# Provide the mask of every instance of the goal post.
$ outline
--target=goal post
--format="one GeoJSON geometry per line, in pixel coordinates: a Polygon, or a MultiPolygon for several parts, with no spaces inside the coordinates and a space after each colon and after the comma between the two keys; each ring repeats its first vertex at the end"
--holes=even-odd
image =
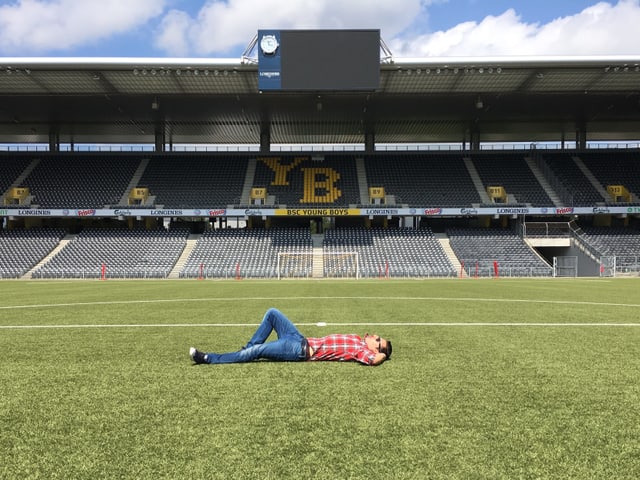
{"type": "Polygon", "coordinates": [[[558,256],[553,258],[553,277],[577,277],[578,271],[578,262],[576,256],[558,256]]]}
{"type": "Polygon", "coordinates": [[[277,278],[308,278],[312,276],[313,270],[313,253],[307,252],[279,252],[277,259],[277,278]]]}
{"type": "Polygon", "coordinates": [[[359,257],[357,252],[324,252],[279,252],[277,259],[277,278],[322,278],[326,277],[331,278],[360,278],[359,263],[359,257]]]}
{"type": "Polygon", "coordinates": [[[360,273],[359,256],[358,252],[350,251],[348,252],[324,252],[323,265],[324,276],[331,278],[360,278],[360,273]]]}

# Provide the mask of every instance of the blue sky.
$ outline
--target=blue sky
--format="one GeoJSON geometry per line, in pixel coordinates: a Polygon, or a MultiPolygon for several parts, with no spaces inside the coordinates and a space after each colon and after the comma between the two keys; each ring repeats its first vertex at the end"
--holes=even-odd
{"type": "Polygon", "coordinates": [[[40,56],[77,57],[190,57],[239,58],[257,30],[263,28],[294,29],[317,28],[378,28],[395,57],[537,55],[640,55],[640,0],[361,0],[0,0],[0,57],[40,56]]]}

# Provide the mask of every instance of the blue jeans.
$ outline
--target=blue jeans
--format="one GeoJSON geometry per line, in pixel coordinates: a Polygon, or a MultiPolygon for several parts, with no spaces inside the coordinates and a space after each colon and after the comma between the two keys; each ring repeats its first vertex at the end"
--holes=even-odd
{"type": "Polygon", "coordinates": [[[307,353],[303,347],[303,342],[305,338],[288,318],[278,310],[271,307],[265,314],[261,323],[251,339],[243,349],[235,352],[216,354],[218,353],[206,353],[206,362],[212,364],[249,362],[258,359],[266,359],[276,361],[304,361],[307,353]],[[269,335],[275,330],[278,338],[277,340],[265,343],[269,335]]]}

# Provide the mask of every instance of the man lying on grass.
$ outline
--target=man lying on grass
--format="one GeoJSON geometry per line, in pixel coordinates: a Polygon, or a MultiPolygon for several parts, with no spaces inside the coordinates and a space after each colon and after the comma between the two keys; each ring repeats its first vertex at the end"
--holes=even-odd
{"type": "Polygon", "coordinates": [[[238,351],[226,353],[204,353],[193,347],[190,348],[190,356],[196,364],[206,364],[241,363],[261,359],[292,362],[303,361],[355,361],[365,365],[379,365],[390,358],[392,350],[391,342],[376,335],[365,334],[363,338],[354,334],[334,334],[319,338],[305,338],[295,326],[285,315],[275,308],[271,308],[266,312],[260,325],[247,345],[238,351]],[[276,341],[265,342],[274,329],[278,337],[276,341]]]}

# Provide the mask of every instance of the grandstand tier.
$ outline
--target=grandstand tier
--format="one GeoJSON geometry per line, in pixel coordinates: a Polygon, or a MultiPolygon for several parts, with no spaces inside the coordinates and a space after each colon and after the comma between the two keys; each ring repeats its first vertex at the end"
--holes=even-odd
{"type": "Polygon", "coordinates": [[[391,215],[411,216],[523,214],[546,215],[587,214],[640,214],[640,151],[610,150],[606,152],[525,151],[481,153],[451,152],[446,154],[429,152],[364,154],[359,153],[274,155],[228,154],[94,154],[86,153],[52,154],[20,152],[0,155],[0,161],[8,167],[0,170],[3,204],[0,215],[14,217],[99,216],[162,216],[173,217],[214,216],[219,209],[236,210],[236,217],[249,208],[261,209],[260,217],[283,215],[278,209],[289,209],[286,214],[296,215],[301,209],[359,208],[361,216],[389,216],[385,208],[401,209],[391,215]],[[504,195],[490,197],[487,192],[498,186],[503,189],[504,195]],[[385,192],[374,199],[369,195],[371,186],[385,192]],[[251,197],[254,191],[262,191],[261,198],[251,197]],[[19,190],[29,193],[23,197],[13,193],[19,190]],[[133,192],[146,191],[146,195],[136,197],[133,192]],[[625,195],[614,195],[612,187],[625,195]]]}
{"type": "Polygon", "coordinates": [[[312,234],[309,229],[284,227],[243,229],[234,228],[209,230],[199,234],[190,234],[187,228],[177,226],[167,229],[86,228],[77,234],[69,234],[63,229],[15,229],[0,233],[0,278],[58,279],[63,278],[95,279],[132,278],[234,279],[247,278],[391,278],[553,276],[556,258],[573,257],[577,250],[585,252],[579,262],[591,262],[597,275],[636,274],[640,273],[640,231],[636,228],[587,227],[583,229],[565,224],[544,229],[542,235],[531,226],[528,234],[519,234],[510,228],[453,227],[436,234],[427,225],[420,228],[385,228],[337,227],[328,229],[322,234],[312,234]],[[546,243],[532,243],[529,238],[546,239],[546,243]],[[550,252],[536,246],[554,247],[550,252]],[[567,243],[556,243],[565,238],[567,243]],[[597,268],[607,264],[607,269],[597,268]]]}

